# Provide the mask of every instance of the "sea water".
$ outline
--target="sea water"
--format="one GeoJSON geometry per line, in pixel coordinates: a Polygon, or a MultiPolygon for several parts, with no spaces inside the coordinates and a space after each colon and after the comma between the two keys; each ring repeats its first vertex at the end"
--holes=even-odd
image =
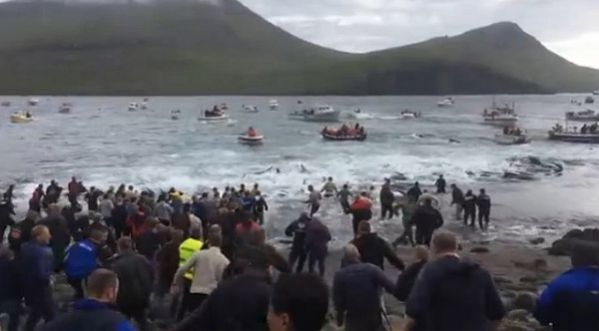
{"type": "MultiPolygon", "coordinates": [[[[444,174],[449,183],[458,183],[463,190],[486,188],[493,199],[493,226],[490,236],[523,238],[549,232],[557,235],[567,228],[597,224],[594,220],[599,213],[599,156],[595,146],[547,141],[547,131],[569,111],[578,111],[593,107],[571,105],[571,99],[584,100],[584,95],[456,96],[454,108],[437,108],[440,97],[421,96],[405,97],[240,97],[149,97],[148,110],[127,111],[130,102],[141,102],[143,97],[43,97],[37,107],[26,107],[25,97],[1,97],[2,101],[11,101],[13,106],[1,108],[0,131],[0,183],[3,188],[16,182],[17,209],[24,210],[35,185],[57,179],[64,187],[72,175],[81,178],[87,187],[94,185],[100,188],[124,183],[155,190],[174,188],[190,193],[244,183],[248,186],[259,183],[270,204],[267,229],[271,236],[280,236],[285,226],[304,208],[308,183],[320,188],[325,177],[332,176],[339,187],[346,182],[357,191],[375,184],[377,193],[383,178],[400,174],[406,177],[402,184],[418,181],[426,187],[433,184],[438,174],[444,174]],[[357,109],[372,115],[372,119],[360,121],[368,133],[367,142],[324,142],[319,133],[325,124],[288,120],[287,113],[295,109],[298,100],[310,105],[327,104],[342,112],[341,119],[357,109]],[[492,139],[502,129],[482,124],[482,111],[491,104],[493,97],[498,104],[515,102],[521,125],[533,138],[531,145],[499,146],[492,139]],[[513,167],[511,159],[532,156],[564,165],[562,174],[538,174],[531,181],[503,180],[502,174],[513,167]],[[207,123],[197,120],[203,111],[226,102],[231,120],[221,123],[207,123]],[[262,146],[246,146],[238,143],[237,136],[252,125],[266,137],[262,146]],[[33,113],[35,121],[28,124],[11,124],[8,119],[10,112],[27,109],[33,113]],[[399,115],[405,109],[422,112],[421,119],[402,120],[399,115]],[[74,103],[72,114],[58,114],[58,108],[64,102],[74,103]],[[242,112],[242,104],[256,105],[261,111],[255,114],[242,112]],[[269,99],[278,99],[280,106],[277,111],[268,110],[269,99]],[[181,109],[180,120],[171,120],[170,111],[181,109]]],[[[332,229],[339,243],[351,237],[351,225],[335,201],[326,201],[320,216],[332,229]]],[[[391,238],[396,233],[385,233],[391,238]]]]}

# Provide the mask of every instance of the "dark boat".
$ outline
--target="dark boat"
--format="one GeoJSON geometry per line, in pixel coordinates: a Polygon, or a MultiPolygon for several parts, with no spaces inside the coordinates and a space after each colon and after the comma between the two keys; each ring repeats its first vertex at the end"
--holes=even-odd
{"type": "Polygon", "coordinates": [[[366,140],[367,136],[367,134],[366,133],[362,134],[350,135],[338,135],[331,133],[321,132],[323,139],[331,141],[362,141],[366,140]]]}
{"type": "Polygon", "coordinates": [[[570,132],[558,132],[551,130],[553,131],[549,131],[549,140],[555,140],[576,143],[591,143],[595,144],[595,143],[599,144],[599,134],[586,134],[570,132]]]}

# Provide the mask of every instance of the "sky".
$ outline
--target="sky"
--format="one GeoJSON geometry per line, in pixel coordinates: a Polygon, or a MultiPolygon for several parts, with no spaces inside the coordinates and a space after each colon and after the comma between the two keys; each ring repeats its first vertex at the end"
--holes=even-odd
{"type": "Polygon", "coordinates": [[[245,5],[278,26],[295,35],[316,44],[340,50],[352,52],[364,52],[409,44],[440,36],[459,34],[468,30],[501,21],[511,21],[520,25],[523,30],[537,38],[548,48],[576,64],[599,68],[599,0],[239,0],[245,5]]]}

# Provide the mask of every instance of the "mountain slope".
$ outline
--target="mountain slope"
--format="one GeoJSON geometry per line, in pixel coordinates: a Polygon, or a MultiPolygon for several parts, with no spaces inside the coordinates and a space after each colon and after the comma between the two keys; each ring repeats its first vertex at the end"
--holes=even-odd
{"type": "Polygon", "coordinates": [[[367,54],[349,54],[321,47],[302,40],[269,23],[235,0],[219,0],[217,5],[191,0],[163,0],[148,4],[122,3],[86,4],[60,3],[53,1],[17,1],[0,4],[0,81],[0,94],[418,94],[481,93],[532,93],[562,91],[587,91],[599,87],[599,71],[575,66],[544,48],[540,43],[511,23],[502,23],[471,31],[453,38],[439,38],[413,45],[367,54]]]}

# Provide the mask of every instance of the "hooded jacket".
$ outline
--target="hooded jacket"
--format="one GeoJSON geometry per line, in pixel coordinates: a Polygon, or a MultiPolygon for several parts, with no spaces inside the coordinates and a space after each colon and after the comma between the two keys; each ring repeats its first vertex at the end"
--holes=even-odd
{"type": "Polygon", "coordinates": [[[433,231],[443,225],[444,221],[439,211],[432,207],[422,206],[416,208],[412,218],[412,223],[418,228],[416,229],[424,232],[433,231]]]}
{"type": "Polygon", "coordinates": [[[89,276],[97,266],[98,248],[91,240],[83,240],[72,245],[67,249],[64,264],[64,271],[69,278],[76,279],[83,279],[89,276]]]}
{"type": "Polygon", "coordinates": [[[476,263],[451,255],[447,255],[427,264],[421,272],[408,299],[406,306],[406,312],[408,316],[423,324],[421,329],[439,331],[480,331],[489,329],[488,321],[496,321],[502,319],[505,314],[505,309],[490,274],[476,263]]]}
{"type": "Polygon", "coordinates": [[[310,221],[310,217],[306,215],[301,215],[298,219],[292,222],[285,230],[285,235],[290,237],[293,236],[292,250],[302,250],[304,249],[306,234],[306,228],[310,221]]]}
{"type": "Polygon", "coordinates": [[[308,224],[306,230],[305,247],[307,251],[318,256],[325,256],[327,253],[327,246],[328,242],[332,239],[329,229],[322,222],[317,219],[312,219],[308,224]]]}
{"type": "Polygon", "coordinates": [[[369,233],[361,235],[352,241],[352,242],[359,250],[362,262],[369,263],[377,266],[382,269],[384,269],[384,260],[385,258],[395,267],[400,270],[404,270],[405,266],[403,262],[397,256],[393,251],[389,243],[375,233],[369,233]]]}
{"type": "Polygon", "coordinates": [[[107,304],[91,299],[84,299],[73,304],[73,311],[60,316],[43,327],[41,331],[77,331],[81,330],[92,331],[133,331],[135,330],[126,317],[115,310],[107,304]]]}

